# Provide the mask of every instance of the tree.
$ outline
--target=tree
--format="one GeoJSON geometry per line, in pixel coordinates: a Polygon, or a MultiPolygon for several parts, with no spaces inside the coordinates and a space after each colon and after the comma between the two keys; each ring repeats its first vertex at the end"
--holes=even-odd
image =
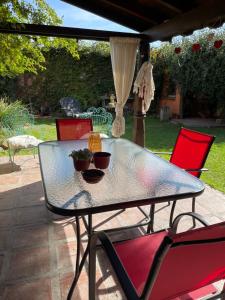
{"type": "MultiPolygon", "coordinates": [[[[38,70],[45,70],[45,59],[44,52],[45,52],[52,48],[64,48],[71,54],[74,59],[78,58],[77,44],[76,40],[60,38],[53,38],[38,36],[13,35],[11,34],[0,34],[0,47],[1,51],[0,60],[0,76],[5,77],[13,77],[26,72],[37,74],[38,70]]],[[[45,0],[33,0],[28,3],[23,0],[1,0],[0,9],[0,18],[1,22],[42,24],[47,25],[58,25],[62,24],[62,20],[57,15],[53,9],[47,4],[45,0]]]]}

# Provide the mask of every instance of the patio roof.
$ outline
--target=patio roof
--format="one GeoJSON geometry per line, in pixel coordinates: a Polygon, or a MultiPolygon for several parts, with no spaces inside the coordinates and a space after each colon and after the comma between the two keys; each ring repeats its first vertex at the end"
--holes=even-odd
{"type": "Polygon", "coordinates": [[[224,0],[191,0],[187,1],[171,0],[135,0],[131,1],[107,0],[86,1],[80,0],[63,0],[63,1],[71,4],[91,12],[144,34],[149,36],[150,41],[161,40],[167,40],[176,35],[183,34],[189,34],[194,30],[209,26],[214,27],[221,26],[225,19],[225,5],[224,0]]]}
{"type": "Polygon", "coordinates": [[[135,0],[131,1],[107,0],[86,1],[78,0],[63,0],[63,1],[86,10],[110,20],[138,31],[138,34],[132,33],[107,31],[103,30],[96,30],[45,25],[33,24],[24,24],[0,23],[0,33],[23,34],[50,36],[71,38],[99,40],[109,40],[109,36],[115,36],[138,37],[142,39],[146,39],[150,42],[158,40],[170,40],[173,36],[190,34],[194,30],[203,28],[209,26],[214,28],[222,25],[225,20],[225,5],[224,0],[191,0],[187,1],[171,0],[135,0]]]}

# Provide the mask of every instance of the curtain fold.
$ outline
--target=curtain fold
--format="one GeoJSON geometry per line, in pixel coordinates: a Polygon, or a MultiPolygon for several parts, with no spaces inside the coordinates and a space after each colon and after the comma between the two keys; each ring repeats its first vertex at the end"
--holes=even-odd
{"type": "Polygon", "coordinates": [[[119,137],[125,133],[125,120],[123,116],[123,109],[126,102],[129,96],[133,80],[135,68],[136,60],[137,49],[139,45],[140,39],[128,38],[114,37],[110,37],[110,49],[113,75],[117,101],[116,108],[115,107],[116,116],[112,126],[112,135],[115,137],[119,137]]]}

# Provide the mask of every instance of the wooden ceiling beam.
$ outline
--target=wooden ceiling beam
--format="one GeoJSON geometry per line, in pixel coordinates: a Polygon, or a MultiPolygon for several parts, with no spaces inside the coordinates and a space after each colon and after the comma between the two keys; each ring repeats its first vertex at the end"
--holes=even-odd
{"type": "Polygon", "coordinates": [[[109,41],[109,38],[114,36],[121,37],[128,37],[144,39],[145,40],[149,38],[142,34],[129,33],[110,31],[98,30],[84,29],[80,28],[64,27],[60,26],[44,25],[31,24],[13,23],[0,23],[0,33],[11,34],[18,34],[36,36],[46,36],[53,37],[79,39],[92,40],[109,41]]]}
{"type": "Polygon", "coordinates": [[[170,4],[169,3],[162,0],[154,0],[159,6],[160,7],[165,8],[165,9],[175,13],[177,14],[182,13],[182,10],[175,6],[170,4]]]}
{"type": "Polygon", "coordinates": [[[102,0],[101,2],[106,4],[119,10],[129,14],[140,19],[141,19],[146,22],[155,25],[157,24],[156,20],[154,20],[150,17],[148,11],[147,13],[142,11],[142,12],[135,6],[130,2],[117,1],[113,0],[114,1],[106,0],[102,0]]]}
{"type": "Polygon", "coordinates": [[[130,15],[124,11],[120,11],[119,8],[114,7],[110,6],[111,2],[109,0],[110,4],[106,3],[105,3],[101,0],[95,1],[73,0],[62,0],[62,1],[80,8],[102,17],[119,24],[130,28],[136,31],[140,32],[153,25],[155,25],[155,21],[148,19],[148,23],[146,20],[141,19],[137,17],[137,20],[134,20],[134,16],[130,15]]]}
{"type": "Polygon", "coordinates": [[[208,24],[214,25],[211,23],[221,21],[221,25],[225,18],[225,5],[223,1],[219,0],[209,0],[201,3],[203,4],[188,12],[179,15],[163,23],[153,27],[141,33],[148,35],[151,41],[162,40],[167,40],[174,36],[185,34],[189,33],[195,30],[204,28],[205,27],[210,25],[208,24]]]}

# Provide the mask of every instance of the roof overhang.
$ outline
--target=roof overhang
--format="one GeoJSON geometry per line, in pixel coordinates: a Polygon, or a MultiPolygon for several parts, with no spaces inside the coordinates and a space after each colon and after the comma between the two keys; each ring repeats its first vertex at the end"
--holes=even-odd
{"type": "Polygon", "coordinates": [[[150,41],[163,40],[170,40],[173,36],[180,35],[186,35],[191,33],[197,29],[201,29],[208,26],[211,27],[217,27],[222,25],[225,20],[225,1],[223,0],[170,0],[134,0],[130,1],[110,0],[97,0],[93,1],[89,0],[63,0],[63,1],[115,22],[130,28],[144,34],[148,35],[150,41]]]}
{"type": "Polygon", "coordinates": [[[33,24],[11,23],[0,23],[0,33],[15,34],[43,36],[58,37],[65,38],[80,39],[91,40],[104,41],[108,41],[110,37],[116,36],[119,37],[127,37],[138,38],[148,40],[148,36],[141,34],[129,33],[109,31],[97,30],[85,29],[79,28],[65,27],[59,26],[41,25],[33,24]]]}
{"type": "Polygon", "coordinates": [[[27,24],[0,23],[0,33],[4,33],[47,36],[82,39],[108,41],[111,36],[129,37],[140,38],[152,42],[158,40],[169,40],[174,36],[191,34],[194,30],[203,28],[209,26],[214,28],[222,25],[225,20],[225,0],[190,0],[186,1],[174,0],[134,0],[130,1],[108,0],[85,0],[62,0],[71,4],[128,27],[140,32],[141,33],[130,33],[110,31],[86,29],[47,25],[27,24]]]}

